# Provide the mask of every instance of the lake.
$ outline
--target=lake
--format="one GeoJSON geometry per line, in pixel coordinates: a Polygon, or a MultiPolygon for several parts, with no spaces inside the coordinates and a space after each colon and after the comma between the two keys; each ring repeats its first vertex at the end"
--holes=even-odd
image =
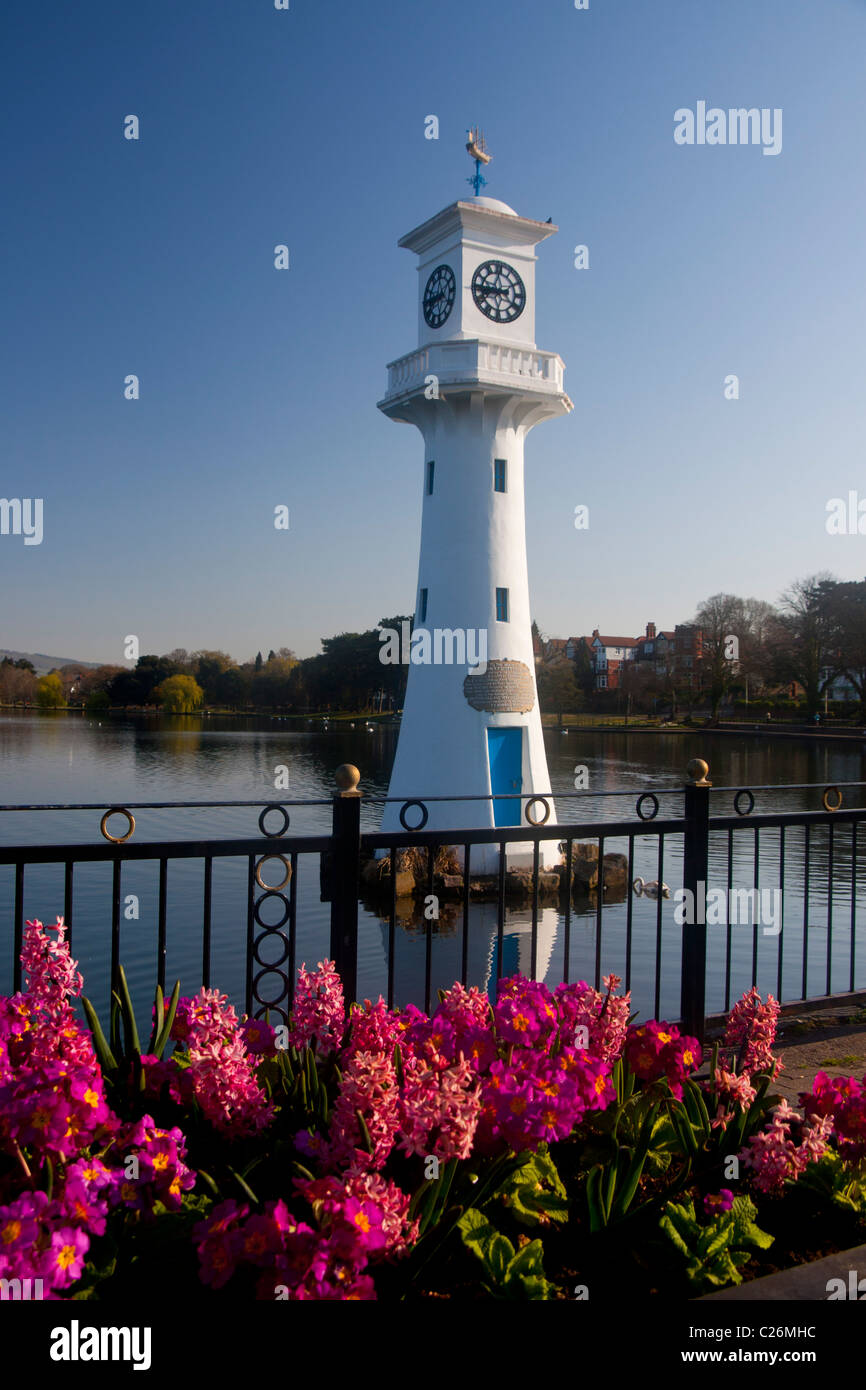
{"type": "MultiPolygon", "coordinates": [[[[252,799],[327,802],[334,792],[333,772],[343,761],[357,764],[367,798],[386,795],[398,730],[337,726],[300,732],[275,719],[104,717],[7,713],[0,718],[0,804],[51,804],[252,799]],[[275,791],[276,769],[288,768],[288,790],[275,791]]],[[[661,814],[680,815],[685,764],[697,755],[710,762],[713,814],[731,814],[731,786],[773,787],[756,795],[758,811],[818,809],[820,798],[784,788],[784,784],[851,782],[866,777],[861,746],[744,736],[551,729],[544,734],[559,823],[633,818],[634,802],[611,794],[652,789],[661,797],[661,814]],[[587,767],[589,792],[572,798],[576,765],[587,767]]],[[[827,923],[827,831],[812,831],[810,903],[802,897],[803,831],[786,832],[784,998],[799,998],[804,919],[809,943],[808,993],[823,993],[827,923]]],[[[108,994],[111,866],[81,864],[75,869],[74,950],[85,976],[85,990],[102,1011],[108,994]]],[[[214,861],[212,982],[243,1006],[246,860],[214,861]]],[[[138,919],[121,920],[121,955],[138,1010],[148,1013],[155,981],[158,865],[153,860],[123,866],[123,894],[137,897],[138,919]]],[[[167,983],[180,977],[184,994],[201,984],[202,862],[190,859],[169,865],[167,983]]],[[[470,919],[470,981],[490,989],[497,976],[529,967],[530,909],[509,908],[505,916],[503,959],[498,961],[496,904],[472,904],[470,919]]],[[[219,809],[137,810],[135,841],[256,836],[257,807],[219,809]]],[[[2,844],[99,843],[99,811],[0,813],[2,844]]],[[[297,962],[313,965],[328,953],[330,906],[320,901],[318,855],[299,860],[297,962]]],[[[833,990],[848,988],[851,905],[850,827],[838,831],[834,862],[833,990]]],[[[653,1014],[657,904],[633,898],[632,1000],[643,1018],[653,1014]]],[[[423,916],[400,907],[395,956],[396,1001],[423,1003],[425,935],[423,916]]],[[[388,921],[370,905],[359,909],[359,997],[385,992],[387,976],[388,921]]],[[[63,867],[32,866],[25,873],[25,916],[52,922],[63,907],[63,867]]],[[[660,1013],[678,1015],[681,928],[673,920],[674,902],[663,902],[660,1013]]],[[[434,988],[452,983],[460,969],[462,917],[444,906],[433,939],[434,988]]],[[[571,915],[570,979],[594,979],[596,910],[591,898],[571,915]]],[[[563,916],[558,907],[539,908],[538,971],[553,986],[563,977],[563,916]]],[[[624,895],[603,910],[602,971],[624,975],[626,904],[624,895]]],[[[722,1009],[725,928],[708,928],[708,1011],[722,1009]]],[[[0,865],[0,916],[5,926],[0,991],[10,990],[13,869],[0,865]]],[[[750,984],[752,930],[733,928],[733,998],[750,984]]],[[[857,987],[866,987],[863,910],[866,905],[866,865],[859,847],[856,897],[857,987]]],[[[753,831],[734,836],[733,886],[753,886],[753,831]]],[[[292,807],[290,834],[330,830],[331,808],[327,805],[292,807]]],[[[778,941],[761,935],[758,987],[776,993],[778,941]]],[[[760,835],[760,882],[778,885],[778,831],[760,835]]],[[[636,839],[634,872],[649,880],[658,875],[657,841],[636,839]]],[[[673,890],[681,884],[681,838],[665,841],[663,876],[673,890]]],[[[711,836],[711,882],[727,882],[727,835],[711,836]]],[[[377,830],[382,806],[362,801],[362,829],[377,830]]],[[[626,842],[610,840],[605,851],[627,850],[626,842]]],[[[273,940],[262,948],[265,961],[273,961],[273,940]]]]}

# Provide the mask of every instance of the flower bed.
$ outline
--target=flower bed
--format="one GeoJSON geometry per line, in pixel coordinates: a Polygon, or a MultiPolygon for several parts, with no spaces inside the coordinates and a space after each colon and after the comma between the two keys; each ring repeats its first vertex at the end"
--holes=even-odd
{"type": "Polygon", "coordinates": [[[345,1010],[341,983],[329,961],[299,973],[294,1012],[287,1027],[238,1017],[224,995],[205,988],[192,999],[156,997],[149,1041],[143,1049],[122,970],[106,1032],[85,998],[86,1028],[73,1011],[83,986],[59,919],[55,928],[28,921],[22,954],[27,990],[0,1003],[0,1279],[40,1280],[43,1298],[119,1300],[154,1291],[207,1300],[496,1299],[619,1298],[625,1293],[683,1299],[862,1241],[866,1227],[866,1080],[817,1078],[800,1114],[771,1093],[781,1062],[772,1053],[779,1005],[751,990],[732,1010],[723,1040],[708,1056],[672,1023],[635,1024],[614,975],[599,993],[584,982],[550,989],[519,976],[499,981],[496,1003],[455,983],[430,1018],[415,1007],[390,1011],[382,1000],[345,1010]]]}

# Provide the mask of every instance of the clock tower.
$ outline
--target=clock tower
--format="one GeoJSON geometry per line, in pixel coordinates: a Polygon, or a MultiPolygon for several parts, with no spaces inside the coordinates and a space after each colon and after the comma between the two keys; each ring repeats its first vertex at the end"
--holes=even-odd
{"type": "MultiPolygon", "coordinates": [[[[404,236],[398,244],[418,255],[418,348],[388,364],[388,390],[378,407],[391,419],[415,425],[423,437],[421,546],[415,612],[406,697],[389,792],[392,798],[523,796],[524,800],[426,801],[426,829],[475,828],[526,824],[527,795],[551,795],[537,696],[527,572],[524,505],[524,438],[532,426],[573,409],[563,387],[563,361],[535,346],[535,247],[558,230],[554,225],[520,216],[504,202],[477,194],[451,204],[404,236]]],[[[470,871],[487,873],[498,866],[498,845],[473,847],[470,871]]],[[[508,847],[509,867],[532,864],[532,844],[524,841],[508,847]]],[[[386,804],[381,829],[400,831],[400,805],[386,804]]],[[[555,840],[541,843],[540,863],[559,862],[555,840]]],[[[420,828],[418,807],[406,812],[406,828],[420,828]]],[[[531,807],[530,819],[543,820],[542,806],[531,807]]],[[[474,134],[467,149],[478,159],[474,134]]],[[[475,189],[483,183],[476,163],[475,189]]]]}

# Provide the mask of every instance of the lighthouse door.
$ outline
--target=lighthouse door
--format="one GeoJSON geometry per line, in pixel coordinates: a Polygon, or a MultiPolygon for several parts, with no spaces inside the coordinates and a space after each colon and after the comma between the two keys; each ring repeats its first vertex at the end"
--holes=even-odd
{"type": "MultiPolygon", "coordinates": [[[[522,746],[523,732],[522,727],[488,727],[487,732],[491,787],[491,792],[495,796],[522,792],[522,746]]],[[[495,826],[520,825],[522,803],[518,800],[510,801],[493,801],[495,826]]]]}

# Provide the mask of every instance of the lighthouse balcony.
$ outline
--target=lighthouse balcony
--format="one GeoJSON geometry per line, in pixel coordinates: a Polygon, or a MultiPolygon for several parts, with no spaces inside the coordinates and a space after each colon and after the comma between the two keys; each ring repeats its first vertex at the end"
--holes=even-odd
{"type": "Polygon", "coordinates": [[[479,386],[537,392],[546,395],[563,395],[563,362],[558,354],[474,339],[434,344],[406,355],[388,364],[388,388],[386,396],[379,404],[383,408],[420,390],[433,397],[437,391],[458,386],[466,390],[479,386]]]}

